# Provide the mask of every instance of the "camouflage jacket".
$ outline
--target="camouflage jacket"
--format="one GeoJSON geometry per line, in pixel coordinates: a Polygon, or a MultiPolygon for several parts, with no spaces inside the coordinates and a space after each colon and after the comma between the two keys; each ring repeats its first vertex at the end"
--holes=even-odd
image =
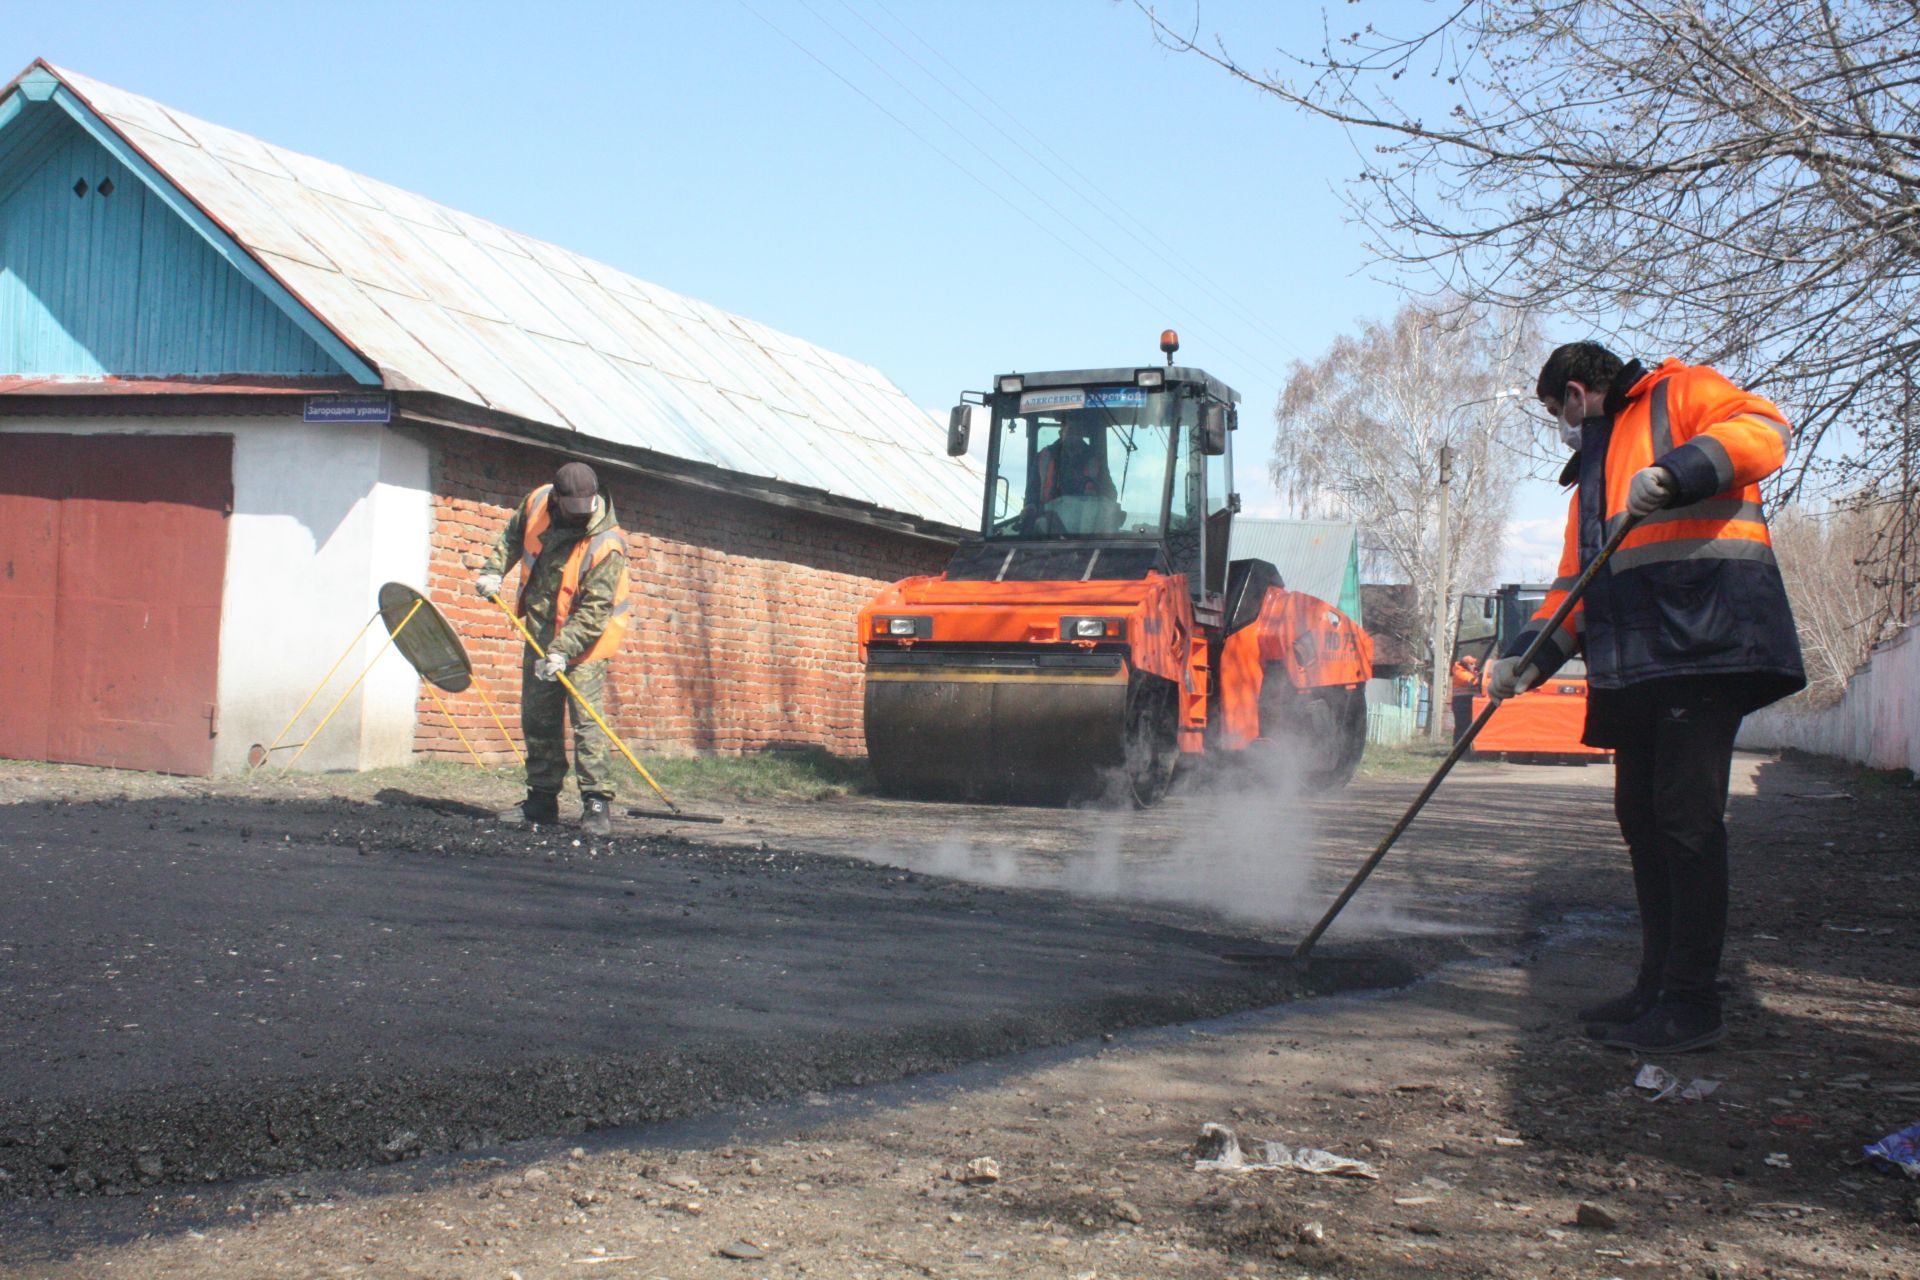
{"type": "MultiPolygon", "coordinates": [[[[589,649],[600,636],[611,613],[616,585],[627,570],[624,549],[617,549],[583,573],[580,588],[560,637],[553,639],[555,605],[566,560],[579,541],[615,527],[617,521],[609,498],[604,492],[595,498],[594,514],[584,527],[571,527],[552,522],[543,534],[541,554],[525,569],[526,579],[522,597],[525,621],[542,647],[572,660],[589,649]]],[[[506,575],[522,558],[526,504],[524,499],[499,535],[481,571],[506,575]]]]}

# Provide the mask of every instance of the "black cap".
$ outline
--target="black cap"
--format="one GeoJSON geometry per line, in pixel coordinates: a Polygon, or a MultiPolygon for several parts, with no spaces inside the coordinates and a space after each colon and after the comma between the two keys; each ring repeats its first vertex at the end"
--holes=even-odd
{"type": "Polygon", "coordinates": [[[598,491],[597,477],[591,467],[579,462],[569,462],[559,467],[554,480],[552,498],[559,512],[575,521],[584,520],[592,514],[594,500],[598,491]]]}

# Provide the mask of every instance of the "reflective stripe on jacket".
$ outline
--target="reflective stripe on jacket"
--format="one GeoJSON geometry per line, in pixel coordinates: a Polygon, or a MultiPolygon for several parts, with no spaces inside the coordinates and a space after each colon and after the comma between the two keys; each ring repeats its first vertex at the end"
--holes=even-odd
{"type": "Polygon", "coordinates": [[[1648,466],[1661,466],[1675,477],[1674,503],[1641,521],[1598,574],[1539,660],[1543,678],[1584,648],[1591,686],[1607,690],[1674,676],[1723,675],[1741,677],[1749,689],[1748,711],[1796,691],[1805,684],[1797,634],[1764,516],[1759,481],[1783,465],[1791,433],[1785,417],[1770,401],[1740,389],[1711,368],[1669,360],[1634,383],[1617,413],[1585,422],[1558,579],[1526,629],[1506,650],[1510,657],[1523,652],[1625,516],[1631,477],[1648,466]]]}
{"type": "MultiPolygon", "coordinates": [[[[579,594],[583,578],[612,555],[624,557],[625,539],[617,525],[607,523],[575,541],[564,562],[554,602],[552,633],[557,643],[579,594]]],[[[524,500],[521,510],[521,555],[529,570],[523,577],[517,610],[523,617],[527,615],[528,591],[533,580],[532,568],[540,556],[551,521],[550,503],[552,487],[549,483],[534,490],[524,500]]],[[[611,657],[619,648],[627,630],[629,609],[629,583],[623,567],[613,578],[611,609],[603,629],[585,649],[570,661],[572,666],[611,657]]]]}

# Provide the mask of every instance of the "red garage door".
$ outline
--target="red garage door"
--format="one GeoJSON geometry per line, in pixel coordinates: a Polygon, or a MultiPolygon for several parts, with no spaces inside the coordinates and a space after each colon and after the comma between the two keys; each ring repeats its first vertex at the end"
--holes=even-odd
{"type": "Polygon", "coordinates": [[[220,612],[232,494],[231,436],[0,435],[0,756],[191,774],[211,771],[220,612]]]}

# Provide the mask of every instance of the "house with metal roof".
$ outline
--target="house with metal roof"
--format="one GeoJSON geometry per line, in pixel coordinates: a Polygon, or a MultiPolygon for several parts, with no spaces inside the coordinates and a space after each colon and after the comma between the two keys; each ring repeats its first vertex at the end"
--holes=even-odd
{"type": "Polygon", "coordinates": [[[270,741],[347,644],[341,673],[368,672],[302,766],[367,768],[457,748],[455,723],[507,754],[477,703],[455,705],[446,724],[405,663],[374,661],[380,628],[353,642],[387,580],[424,589],[467,641],[479,681],[515,702],[519,644],[470,592],[472,572],[514,504],[568,458],[594,464],[626,527],[639,617],[613,677],[617,725],[646,747],[731,750],[811,744],[852,750],[860,740],[860,684],[852,634],[854,611],[881,583],[936,569],[978,516],[978,464],[945,456],[943,427],[871,366],[394,187],[37,60],[0,93],[0,522],[8,661],[0,665],[0,755],[206,774],[242,768],[249,744],[270,741]]]}
{"type": "Polygon", "coordinates": [[[1359,564],[1359,527],[1340,521],[1239,516],[1233,524],[1230,551],[1231,559],[1254,558],[1268,561],[1277,568],[1288,590],[1302,592],[1333,604],[1364,626],[1359,564]]]}

